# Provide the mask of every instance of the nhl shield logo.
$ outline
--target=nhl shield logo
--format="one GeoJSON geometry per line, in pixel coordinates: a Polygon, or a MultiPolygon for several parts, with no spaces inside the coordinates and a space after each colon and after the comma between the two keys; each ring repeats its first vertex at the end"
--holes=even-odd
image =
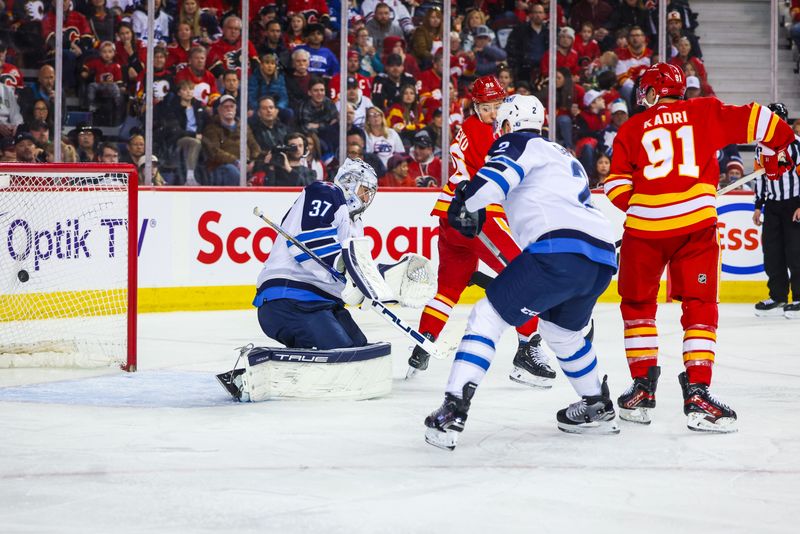
{"type": "Polygon", "coordinates": [[[698,275],[698,282],[701,284],[706,284],[707,280],[707,278],[706,274],[702,273],[698,275]]]}

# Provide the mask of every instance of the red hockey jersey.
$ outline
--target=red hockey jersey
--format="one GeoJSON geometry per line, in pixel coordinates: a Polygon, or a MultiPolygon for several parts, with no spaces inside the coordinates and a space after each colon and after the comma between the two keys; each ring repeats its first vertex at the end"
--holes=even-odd
{"type": "MultiPolygon", "coordinates": [[[[475,114],[466,119],[454,139],[450,147],[450,161],[448,167],[448,180],[444,185],[430,215],[447,218],[447,211],[454,196],[455,188],[459,182],[471,179],[484,164],[490,148],[493,143],[498,137],[493,125],[484,123],[475,114]]],[[[487,212],[505,213],[499,205],[493,204],[487,207],[487,212]]]]}
{"type": "Polygon", "coordinates": [[[758,141],[771,148],[781,149],[794,140],[793,130],[768,109],[755,103],[744,106],[726,105],[716,98],[708,97],[657,105],[632,117],[621,126],[614,140],[611,173],[604,184],[605,195],[620,209],[627,212],[625,227],[627,232],[644,237],[666,237],[689,233],[715,224],[717,219],[715,198],[719,175],[717,150],[727,145],[758,141]]]}

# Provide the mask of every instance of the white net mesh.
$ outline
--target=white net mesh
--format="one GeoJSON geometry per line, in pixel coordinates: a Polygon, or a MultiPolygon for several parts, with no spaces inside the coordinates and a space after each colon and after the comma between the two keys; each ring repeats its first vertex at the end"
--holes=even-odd
{"type": "Polygon", "coordinates": [[[44,165],[11,173],[0,167],[0,368],[68,366],[91,367],[127,363],[128,309],[128,174],[124,172],[86,172],[78,165],[73,171],[53,170],[44,165]]]}

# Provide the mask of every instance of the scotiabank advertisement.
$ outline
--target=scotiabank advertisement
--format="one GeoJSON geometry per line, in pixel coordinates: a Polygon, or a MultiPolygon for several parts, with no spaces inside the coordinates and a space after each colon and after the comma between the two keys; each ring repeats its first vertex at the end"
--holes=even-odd
{"type": "MultiPolygon", "coordinates": [[[[254,207],[260,208],[268,218],[278,223],[297,197],[300,190],[223,190],[200,189],[175,191],[148,190],[140,192],[139,269],[139,286],[143,288],[242,285],[253,284],[277,234],[252,213],[254,207]]],[[[438,220],[428,214],[438,194],[434,191],[417,191],[399,192],[382,190],[364,216],[365,234],[373,240],[373,255],[380,261],[390,261],[407,252],[419,253],[436,261],[438,220]]],[[[719,197],[720,231],[723,250],[723,280],[764,280],[759,229],[752,222],[753,205],[752,194],[733,194],[719,197]]],[[[608,216],[621,236],[624,214],[612,206],[603,194],[594,194],[594,204],[608,216]]]]}

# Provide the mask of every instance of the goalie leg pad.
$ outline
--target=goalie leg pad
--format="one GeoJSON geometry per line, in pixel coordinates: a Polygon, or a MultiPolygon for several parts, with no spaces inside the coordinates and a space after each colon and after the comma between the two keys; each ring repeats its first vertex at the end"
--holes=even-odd
{"type": "Polygon", "coordinates": [[[242,384],[241,400],[254,402],[277,398],[296,399],[345,399],[358,400],[374,398],[386,395],[391,392],[392,382],[391,347],[390,343],[382,342],[354,348],[323,350],[268,347],[256,347],[246,355],[242,384]]]}

